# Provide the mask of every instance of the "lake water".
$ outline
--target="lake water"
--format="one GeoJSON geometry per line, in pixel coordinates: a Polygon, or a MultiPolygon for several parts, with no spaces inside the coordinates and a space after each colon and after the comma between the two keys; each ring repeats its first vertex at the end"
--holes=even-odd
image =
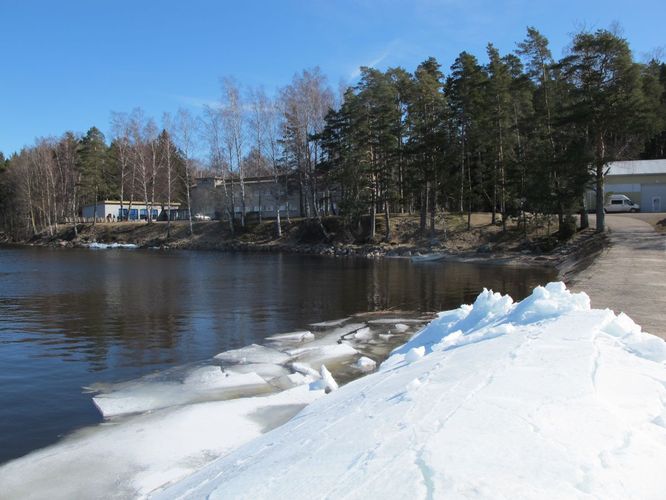
{"type": "Polygon", "coordinates": [[[124,381],[178,365],[206,359],[222,351],[260,342],[268,335],[306,328],[310,323],[343,317],[354,313],[379,310],[432,311],[447,310],[472,301],[483,287],[510,294],[517,300],[527,295],[533,287],[556,278],[553,270],[439,262],[413,265],[408,259],[367,260],[358,258],[336,259],[312,256],[269,254],[235,254],[211,252],[21,248],[0,248],[0,464],[52,443],[73,430],[102,420],[84,388],[96,383],[124,381]]]}

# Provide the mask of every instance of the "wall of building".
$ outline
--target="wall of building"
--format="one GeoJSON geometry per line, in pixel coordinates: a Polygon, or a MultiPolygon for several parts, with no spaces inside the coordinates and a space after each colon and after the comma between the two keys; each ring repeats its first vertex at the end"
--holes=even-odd
{"type": "Polygon", "coordinates": [[[606,180],[606,193],[619,194],[625,194],[641,207],[641,211],[645,212],[662,211],[666,211],[666,174],[637,174],[635,175],[627,175],[609,176],[606,180]]]}
{"type": "MultiPolygon", "coordinates": [[[[109,217],[119,220],[121,205],[119,202],[102,202],[97,204],[96,216],[98,220],[106,219],[109,217]]],[[[133,203],[130,211],[129,203],[123,203],[124,214],[123,219],[139,221],[147,219],[148,207],[144,204],[133,203]]],[[[82,217],[88,219],[95,217],[95,204],[82,207],[82,217]]],[[[152,219],[155,220],[163,213],[162,206],[156,204],[152,206],[152,219]]],[[[178,213],[176,205],[174,206],[174,215],[178,213]]]]}
{"type": "MultiPolygon", "coordinates": [[[[300,205],[300,193],[292,186],[286,188],[282,182],[277,184],[271,179],[259,181],[251,180],[245,182],[245,210],[247,214],[253,213],[257,214],[261,213],[262,218],[276,217],[276,208],[280,206],[281,216],[286,216],[288,211],[289,216],[296,217],[301,216],[300,205]]],[[[209,179],[199,179],[196,186],[191,191],[191,197],[193,214],[200,214],[209,216],[215,219],[221,219],[225,217],[225,206],[229,203],[227,197],[225,200],[225,189],[221,181],[209,179]]],[[[242,210],[241,201],[241,191],[239,182],[234,182],[232,187],[231,183],[226,183],[227,196],[230,196],[233,190],[234,206],[234,212],[238,217],[242,210]]]]}
{"type": "Polygon", "coordinates": [[[643,184],[642,187],[641,211],[646,212],[661,212],[666,211],[666,183],[661,184],[643,184]]]}
{"type": "MultiPolygon", "coordinates": [[[[607,176],[605,180],[605,198],[612,194],[621,194],[625,195],[640,206],[642,212],[666,211],[666,174],[637,174],[633,175],[621,175],[607,176]]],[[[594,191],[589,191],[586,196],[587,209],[594,210],[596,205],[594,191]]]]}

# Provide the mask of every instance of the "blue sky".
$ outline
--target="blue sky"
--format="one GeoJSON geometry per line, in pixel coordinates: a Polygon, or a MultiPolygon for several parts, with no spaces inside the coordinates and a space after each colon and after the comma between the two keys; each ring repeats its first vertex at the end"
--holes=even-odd
{"type": "Polygon", "coordinates": [[[295,71],[319,65],[335,90],[341,82],[353,82],[360,64],[383,68],[400,65],[410,70],[430,55],[435,56],[446,71],[458,53],[466,49],[484,59],[485,44],[491,40],[503,53],[513,50],[529,25],[533,25],[550,39],[554,56],[561,56],[571,33],[582,27],[605,28],[615,21],[620,23],[637,59],[666,43],[663,27],[666,10],[663,0],[608,1],[448,0],[327,0],[222,1],[184,0],[140,1],[64,0],[56,1],[0,0],[0,150],[7,154],[33,142],[35,137],[61,134],[67,130],[83,132],[93,125],[107,131],[111,111],[129,111],[138,105],[158,120],[163,112],[186,106],[194,110],[219,96],[219,77],[232,75],[244,85],[264,85],[268,92],[289,82],[295,71]]]}

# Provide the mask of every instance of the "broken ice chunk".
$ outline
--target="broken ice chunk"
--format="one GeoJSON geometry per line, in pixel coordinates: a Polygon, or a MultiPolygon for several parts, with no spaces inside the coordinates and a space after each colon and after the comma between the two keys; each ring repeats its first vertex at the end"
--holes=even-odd
{"type": "Polygon", "coordinates": [[[376,367],[376,362],[373,360],[365,356],[358,359],[354,366],[358,369],[362,371],[367,372],[374,370],[376,367]]]}
{"type": "Polygon", "coordinates": [[[410,349],[405,356],[405,361],[408,363],[412,363],[422,358],[425,354],[425,347],[421,346],[419,347],[415,347],[410,349]]]}
{"type": "Polygon", "coordinates": [[[230,363],[259,363],[282,364],[286,362],[290,359],[289,355],[275,349],[255,344],[238,349],[226,351],[216,355],[214,358],[219,361],[230,363]]]}
{"type": "Polygon", "coordinates": [[[294,353],[298,362],[304,362],[316,369],[320,368],[324,363],[342,360],[356,356],[359,353],[352,346],[344,342],[339,344],[323,345],[309,349],[304,349],[294,353]]]}
{"type": "Polygon", "coordinates": [[[319,373],[321,378],[310,384],[310,390],[319,390],[323,389],[327,393],[338,389],[338,384],[334,379],[332,375],[325,365],[321,365],[320,371],[319,373]]]}
{"type": "Polygon", "coordinates": [[[357,340],[367,340],[372,338],[372,334],[370,329],[369,327],[365,327],[358,330],[354,333],[354,338],[357,340]]]}
{"type": "Polygon", "coordinates": [[[273,335],[265,338],[267,340],[273,342],[302,343],[314,340],[315,337],[313,333],[304,329],[303,331],[298,331],[292,332],[273,335]]]}

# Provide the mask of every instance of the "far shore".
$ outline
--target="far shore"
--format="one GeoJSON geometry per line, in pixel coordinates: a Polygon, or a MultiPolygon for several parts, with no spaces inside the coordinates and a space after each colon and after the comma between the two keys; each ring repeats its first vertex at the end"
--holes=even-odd
{"type": "Polygon", "coordinates": [[[264,221],[243,232],[238,231],[232,236],[226,224],[219,221],[198,221],[193,223],[194,234],[190,237],[188,221],[175,221],[171,223],[171,235],[167,239],[167,222],[134,222],[78,224],[76,235],[72,224],[59,225],[53,234],[46,231],[28,241],[12,242],[23,245],[54,247],[87,247],[92,243],[133,244],[141,248],[164,249],[212,250],[238,252],[279,252],[338,257],[391,258],[410,258],[417,255],[438,254],[441,258],[435,262],[465,262],[494,265],[529,266],[557,268],[560,278],[566,281],[577,272],[586,267],[605,246],[608,239],[590,229],[579,231],[566,241],[559,241],[554,231],[556,224],[553,220],[536,221],[528,225],[528,232],[513,219],[504,232],[500,223],[491,224],[491,213],[474,213],[468,230],[466,216],[450,215],[438,219],[435,232],[424,235],[418,231],[418,216],[393,216],[391,240],[387,243],[383,239],[383,219],[378,221],[377,236],[374,242],[360,241],[341,229],[341,222],[338,218],[330,217],[323,220],[328,233],[325,239],[312,222],[305,219],[294,219],[282,222],[282,238],[275,238],[275,221],[264,221]]]}

